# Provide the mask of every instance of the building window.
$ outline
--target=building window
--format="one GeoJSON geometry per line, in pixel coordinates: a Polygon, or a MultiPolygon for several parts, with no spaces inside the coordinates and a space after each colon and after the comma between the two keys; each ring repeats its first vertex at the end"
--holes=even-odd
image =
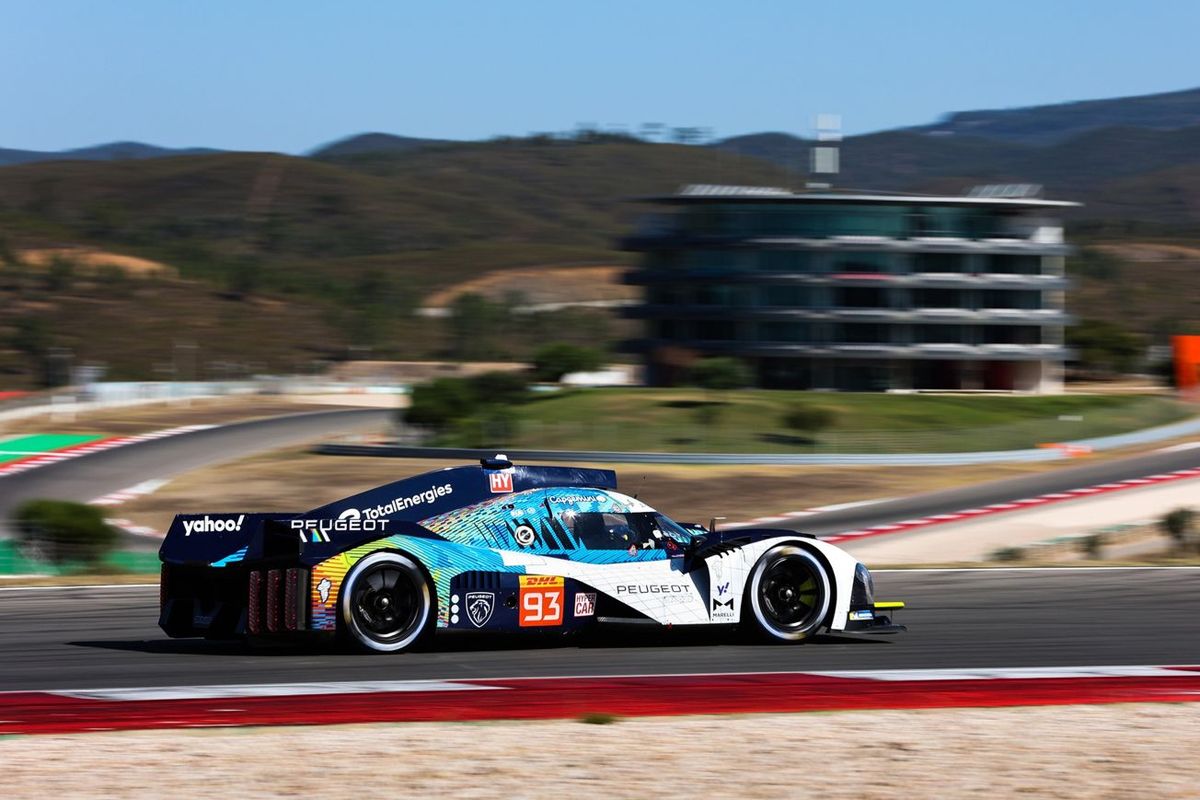
{"type": "Polygon", "coordinates": [[[792,343],[803,343],[812,341],[812,327],[809,323],[799,322],[766,322],[759,325],[759,337],[764,341],[769,342],[792,343]]]}
{"type": "Polygon", "coordinates": [[[914,308],[964,308],[965,298],[963,291],[951,289],[939,289],[920,288],[912,290],[912,304],[914,308]]]}
{"type": "Polygon", "coordinates": [[[716,342],[735,341],[737,337],[737,325],[731,320],[704,320],[696,323],[695,335],[697,340],[708,342],[716,342]]]}
{"type": "Polygon", "coordinates": [[[994,309],[1014,309],[1033,310],[1042,308],[1041,292],[1037,291],[1007,290],[985,290],[980,293],[979,307],[994,309]]]}
{"type": "Polygon", "coordinates": [[[812,287],[793,285],[768,285],[758,287],[760,304],[765,306],[780,307],[809,308],[814,306],[812,287]]]}
{"type": "Polygon", "coordinates": [[[914,342],[918,344],[971,344],[970,329],[966,326],[960,325],[920,325],[915,328],[914,342]]]}
{"type": "Polygon", "coordinates": [[[1042,329],[1037,326],[985,326],[983,334],[983,344],[1006,344],[1033,345],[1042,343],[1042,329]]]}
{"type": "Polygon", "coordinates": [[[837,273],[863,273],[874,274],[891,272],[893,261],[891,254],[875,252],[846,252],[833,255],[830,272],[837,273]]]}
{"type": "Polygon", "coordinates": [[[760,271],[782,273],[806,273],[812,271],[813,263],[813,254],[805,251],[773,250],[767,250],[758,252],[757,266],[760,271]]]}
{"type": "Polygon", "coordinates": [[[882,288],[870,287],[833,287],[835,307],[844,308],[890,308],[888,291],[882,288]]]}
{"type": "Polygon", "coordinates": [[[915,272],[926,273],[961,273],[969,271],[966,258],[962,254],[940,253],[923,253],[916,256],[915,272]]]}
{"type": "Polygon", "coordinates": [[[887,325],[869,324],[852,324],[835,325],[835,340],[840,343],[857,344],[890,344],[892,340],[892,327],[887,325]]]}
{"type": "Polygon", "coordinates": [[[1014,274],[1033,275],[1040,274],[1041,258],[1038,256],[1001,254],[988,254],[986,269],[988,273],[1001,274],[1014,274]]]}

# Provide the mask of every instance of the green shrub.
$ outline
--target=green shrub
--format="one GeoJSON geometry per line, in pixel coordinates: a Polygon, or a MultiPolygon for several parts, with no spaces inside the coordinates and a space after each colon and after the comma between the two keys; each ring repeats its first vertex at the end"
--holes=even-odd
{"type": "Polygon", "coordinates": [[[1100,533],[1096,533],[1085,536],[1080,542],[1081,552],[1085,557],[1095,560],[1103,558],[1103,548],[1106,543],[1106,537],[1100,533]]]}
{"type": "Polygon", "coordinates": [[[445,430],[455,421],[469,415],[475,411],[478,405],[478,399],[464,380],[450,378],[441,378],[413,387],[408,408],[403,410],[402,417],[405,423],[427,427],[437,430],[445,430]]]}
{"type": "Polygon", "coordinates": [[[995,561],[1007,562],[1021,561],[1025,555],[1024,549],[1019,547],[1005,547],[993,551],[990,558],[995,561]]]}
{"type": "Polygon", "coordinates": [[[689,381],[695,385],[708,390],[719,391],[738,389],[750,385],[751,377],[749,369],[741,360],[725,357],[702,358],[689,368],[689,381]]]}
{"type": "Polygon", "coordinates": [[[45,287],[52,292],[64,291],[69,288],[74,282],[76,267],[74,262],[61,256],[55,256],[48,265],[45,277],[45,287]]]}
{"type": "Polygon", "coordinates": [[[481,404],[513,404],[523,402],[528,398],[529,380],[523,372],[497,370],[482,373],[465,379],[469,388],[481,404]]]}
{"type": "Polygon", "coordinates": [[[810,434],[829,427],[836,421],[837,415],[836,411],[827,407],[810,405],[805,403],[797,403],[785,411],[782,416],[782,421],[785,427],[791,430],[803,433],[810,434]]]}
{"type": "Polygon", "coordinates": [[[1196,510],[1186,507],[1180,507],[1169,512],[1162,517],[1159,524],[1163,531],[1169,535],[1180,547],[1191,543],[1195,532],[1196,510]]]}
{"type": "Polygon", "coordinates": [[[535,353],[533,359],[535,377],[540,380],[550,382],[558,382],[566,375],[571,373],[593,371],[603,365],[603,353],[594,348],[575,345],[562,342],[557,342],[542,346],[535,353]]]}
{"type": "Polygon", "coordinates": [[[512,441],[517,425],[516,418],[510,407],[499,405],[493,405],[481,409],[478,413],[455,421],[451,433],[443,439],[443,444],[454,446],[474,448],[497,448],[509,445],[512,441]]]}
{"type": "Polygon", "coordinates": [[[106,523],[98,509],[89,505],[59,500],[35,499],[21,504],[13,514],[13,524],[26,548],[38,552],[47,560],[56,565],[73,562],[95,565],[111,552],[118,539],[118,532],[106,523]]]}
{"type": "Polygon", "coordinates": [[[426,427],[440,434],[451,432],[454,444],[470,447],[489,447],[504,443],[515,428],[515,416],[510,409],[511,405],[525,401],[529,397],[527,378],[520,372],[491,371],[468,378],[442,378],[413,387],[409,407],[401,412],[402,421],[409,424],[426,427]]]}

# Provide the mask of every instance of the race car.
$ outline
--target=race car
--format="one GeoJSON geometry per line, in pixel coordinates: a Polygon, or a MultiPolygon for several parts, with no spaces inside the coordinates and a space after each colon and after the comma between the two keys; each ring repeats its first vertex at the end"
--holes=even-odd
{"type": "Polygon", "coordinates": [[[474,465],[443,469],[399,480],[300,514],[250,513],[181,514],[175,518],[161,547],[160,628],[171,637],[279,639],[319,636],[336,638],[365,651],[407,651],[441,630],[573,632],[608,623],[654,623],[664,626],[740,626],[771,642],[802,642],[823,631],[881,633],[903,631],[886,613],[904,604],[875,602],[872,576],[865,566],[840,549],[801,532],[769,529],[714,530],[716,524],[678,523],[636,498],[618,492],[616,474],[612,470],[516,465],[501,454],[474,465]]]}

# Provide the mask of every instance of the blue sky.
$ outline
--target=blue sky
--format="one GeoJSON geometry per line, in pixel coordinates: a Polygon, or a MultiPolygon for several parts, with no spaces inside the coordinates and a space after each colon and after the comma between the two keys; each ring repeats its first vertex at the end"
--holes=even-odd
{"type": "Polygon", "coordinates": [[[121,0],[114,2],[0,0],[0,147],[58,149],[130,138],[166,145],[300,152],[348,134],[372,130],[448,139],[571,129],[579,122],[635,127],[647,121],[711,128],[721,136],[771,129],[807,134],[817,112],[840,112],[847,134],[924,123],[946,111],[1004,107],[1175,90],[1200,85],[1195,39],[1200,26],[1200,3],[1081,0],[776,2],[685,0],[514,2],[311,2],[304,0],[121,0]]]}

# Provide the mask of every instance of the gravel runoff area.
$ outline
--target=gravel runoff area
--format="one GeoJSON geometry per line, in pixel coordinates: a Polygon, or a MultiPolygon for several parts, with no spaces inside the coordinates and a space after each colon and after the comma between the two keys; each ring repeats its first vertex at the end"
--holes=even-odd
{"type": "Polygon", "coordinates": [[[419,724],[167,731],[0,738],[6,797],[161,797],[170,785],[187,797],[292,796],[310,798],[397,796],[553,798],[558,796],[782,798],[992,798],[1022,795],[1043,798],[1194,798],[1200,795],[1195,769],[1200,754],[1200,704],[1082,706],[622,719],[606,726],[575,721],[419,724]]]}

